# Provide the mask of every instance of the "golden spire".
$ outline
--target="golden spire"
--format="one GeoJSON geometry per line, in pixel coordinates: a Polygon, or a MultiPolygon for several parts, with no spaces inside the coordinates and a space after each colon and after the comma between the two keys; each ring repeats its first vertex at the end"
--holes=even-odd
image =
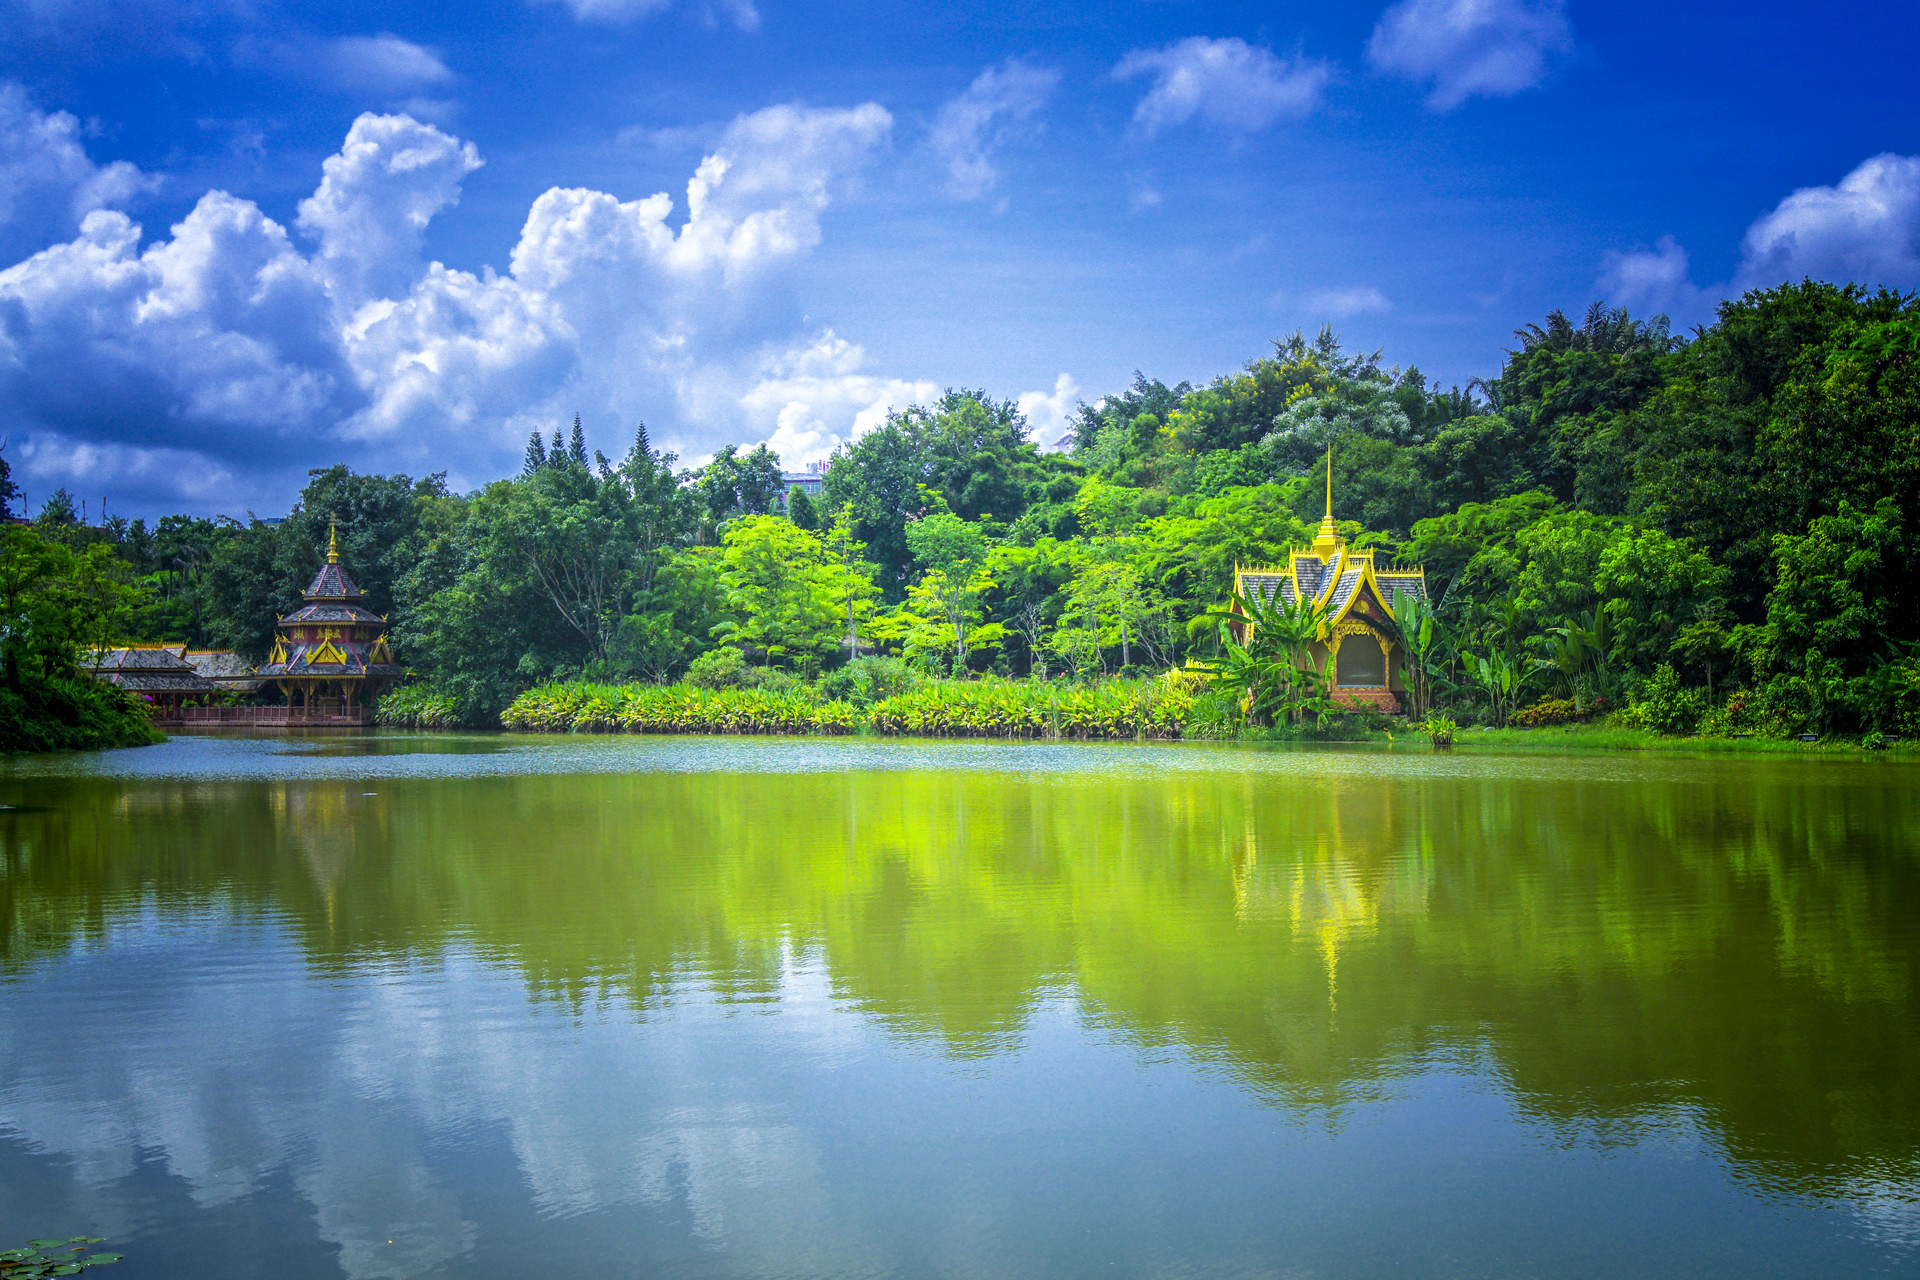
{"type": "Polygon", "coordinates": [[[1332,519],[1332,482],[1331,459],[1331,440],[1327,448],[1326,465],[1326,499],[1325,520],[1330,523],[1332,519]]]}
{"type": "Polygon", "coordinates": [[[334,521],[330,520],[329,531],[329,546],[327,560],[329,564],[339,564],[339,555],[337,543],[337,529],[334,521]]]}
{"type": "Polygon", "coordinates": [[[1327,476],[1326,513],[1312,547],[1323,561],[1328,560],[1341,543],[1332,512],[1332,494],[1331,443],[1329,443],[1326,460],[1327,476]]]}

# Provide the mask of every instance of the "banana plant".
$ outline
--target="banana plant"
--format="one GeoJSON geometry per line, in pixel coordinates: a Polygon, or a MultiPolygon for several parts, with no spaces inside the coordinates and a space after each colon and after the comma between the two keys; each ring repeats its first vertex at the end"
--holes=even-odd
{"type": "Polygon", "coordinates": [[[1411,705],[1408,710],[1414,718],[1423,719],[1431,708],[1433,687],[1436,681],[1445,682],[1441,671],[1451,647],[1451,640],[1447,630],[1428,601],[1396,587],[1392,595],[1391,626],[1405,659],[1405,673],[1411,705]]]}
{"type": "MultiPolygon", "coordinates": [[[[1314,688],[1318,675],[1307,651],[1324,629],[1327,612],[1312,600],[1287,601],[1277,596],[1271,602],[1256,595],[1235,594],[1226,608],[1209,612],[1219,629],[1221,654],[1209,678],[1215,688],[1241,695],[1243,715],[1248,718],[1301,720],[1315,700],[1301,697],[1302,690],[1314,688]],[[1232,634],[1233,627],[1239,627],[1245,643],[1232,634]]],[[[1327,713],[1316,712],[1317,720],[1327,713]]]]}
{"type": "Polygon", "coordinates": [[[1470,669],[1474,679],[1488,693],[1491,711],[1497,726],[1504,727],[1525,685],[1529,672],[1524,664],[1511,659],[1500,649],[1493,649],[1483,655],[1474,655],[1470,661],[1470,669]]]}

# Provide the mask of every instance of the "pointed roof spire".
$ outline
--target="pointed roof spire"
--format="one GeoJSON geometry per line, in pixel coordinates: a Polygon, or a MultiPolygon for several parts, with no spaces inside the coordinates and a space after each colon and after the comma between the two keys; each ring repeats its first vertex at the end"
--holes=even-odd
{"type": "Polygon", "coordinates": [[[1327,451],[1326,460],[1327,487],[1325,515],[1313,544],[1314,551],[1325,561],[1340,544],[1340,540],[1332,512],[1332,448],[1330,440],[1327,451]]]}
{"type": "Polygon", "coordinates": [[[329,530],[329,543],[327,559],[328,564],[339,564],[339,553],[337,543],[337,523],[330,519],[329,530]]]}
{"type": "Polygon", "coordinates": [[[337,524],[330,519],[327,557],[319,572],[303,593],[311,601],[315,599],[345,600],[361,598],[362,593],[346,572],[341,562],[337,536],[337,524]]]}

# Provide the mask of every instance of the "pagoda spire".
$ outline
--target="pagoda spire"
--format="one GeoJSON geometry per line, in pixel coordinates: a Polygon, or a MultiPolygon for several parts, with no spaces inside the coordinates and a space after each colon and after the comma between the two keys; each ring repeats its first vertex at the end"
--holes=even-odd
{"type": "Polygon", "coordinates": [[[1329,441],[1326,457],[1326,500],[1325,515],[1313,544],[1314,551],[1325,561],[1340,544],[1340,540],[1332,512],[1332,498],[1333,482],[1331,460],[1332,447],[1329,441]]]}
{"type": "Polygon", "coordinates": [[[330,520],[329,529],[329,544],[327,558],[328,564],[339,564],[339,553],[337,543],[337,526],[335,521],[330,520]]]}

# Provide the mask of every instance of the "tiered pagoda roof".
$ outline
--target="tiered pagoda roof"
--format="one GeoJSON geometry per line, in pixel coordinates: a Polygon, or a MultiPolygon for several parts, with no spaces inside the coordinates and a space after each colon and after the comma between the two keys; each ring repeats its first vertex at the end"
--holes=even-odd
{"type": "Polygon", "coordinates": [[[395,680],[405,673],[394,661],[385,637],[386,619],[362,607],[364,596],[340,562],[336,535],[331,528],[327,559],[303,593],[305,604],[279,620],[279,632],[269,661],[255,673],[266,679],[294,677],[395,680]]]}

